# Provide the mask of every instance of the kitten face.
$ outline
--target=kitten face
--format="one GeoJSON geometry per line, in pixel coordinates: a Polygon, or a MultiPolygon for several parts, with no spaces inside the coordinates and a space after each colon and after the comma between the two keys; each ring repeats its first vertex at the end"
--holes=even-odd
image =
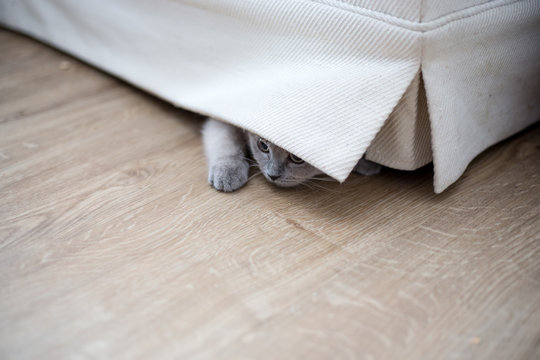
{"type": "Polygon", "coordinates": [[[262,173],[267,180],[278,186],[285,187],[290,187],[298,185],[322,173],[321,171],[292,154],[277,146],[261,138],[254,134],[247,132],[248,144],[254,158],[257,162],[262,173]]]}

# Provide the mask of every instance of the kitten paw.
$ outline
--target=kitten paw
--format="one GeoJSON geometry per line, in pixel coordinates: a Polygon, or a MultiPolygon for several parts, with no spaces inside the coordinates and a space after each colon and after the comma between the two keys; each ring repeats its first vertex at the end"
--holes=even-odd
{"type": "Polygon", "coordinates": [[[247,182],[248,178],[249,165],[245,160],[228,160],[219,163],[211,167],[209,171],[209,179],[208,177],[209,184],[219,191],[230,192],[234,191],[242,187],[247,182]]]}
{"type": "Polygon", "coordinates": [[[378,164],[362,158],[357,164],[353,170],[353,171],[362,175],[367,176],[375,175],[381,172],[382,166],[378,164]]]}

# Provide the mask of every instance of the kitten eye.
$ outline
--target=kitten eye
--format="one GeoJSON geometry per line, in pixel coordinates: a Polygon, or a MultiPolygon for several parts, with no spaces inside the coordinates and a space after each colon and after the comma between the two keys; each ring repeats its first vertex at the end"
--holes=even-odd
{"type": "Polygon", "coordinates": [[[304,163],[304,159],[303,161],[302,159],[298,157],[293,154],[290,154],[289,157],[292,162],[296,164],[299,164],[304,163]]]}
{"type": "Polygon", "coordinates": [[[257,145],[260,151],[267,153],[269,152],[269,147],[266,141],[261,138],[259,138],[257,142],[257,145]]]}

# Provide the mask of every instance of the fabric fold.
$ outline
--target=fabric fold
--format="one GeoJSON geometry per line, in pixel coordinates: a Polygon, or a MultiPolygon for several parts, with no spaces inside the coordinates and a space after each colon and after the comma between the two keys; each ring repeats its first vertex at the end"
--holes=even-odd
{"type": "Polygon", "coordinates": [[[430,123],[429,118],[425,90],[421,72],[418,72],[403,96],[378,133],[368,148],[365,155],[367,159],[389,167],[401,170],[415,170],[431,162],[432,157],[430,123]]]}

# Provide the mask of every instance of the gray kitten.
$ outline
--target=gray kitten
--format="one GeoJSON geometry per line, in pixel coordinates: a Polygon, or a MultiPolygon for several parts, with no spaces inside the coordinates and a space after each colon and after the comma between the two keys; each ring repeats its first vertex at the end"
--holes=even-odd
{"type": "MultiPolygon", "coordinates": [[[[248,181],[249,163],[246,156],[248,149],[266,179],[278,186],[285,187],[290,187],[298,185],[324,173],[296,156],[256,135],[225,123],[209,118],[203,126],[203,141],[209,169],[208,180],[211,186],[220,191],[230,192],[239,189],[248,181]]],[[[380,172],[381,166],[362,158],[353,170],[364,175],[373,175],[380,172]]]]}

